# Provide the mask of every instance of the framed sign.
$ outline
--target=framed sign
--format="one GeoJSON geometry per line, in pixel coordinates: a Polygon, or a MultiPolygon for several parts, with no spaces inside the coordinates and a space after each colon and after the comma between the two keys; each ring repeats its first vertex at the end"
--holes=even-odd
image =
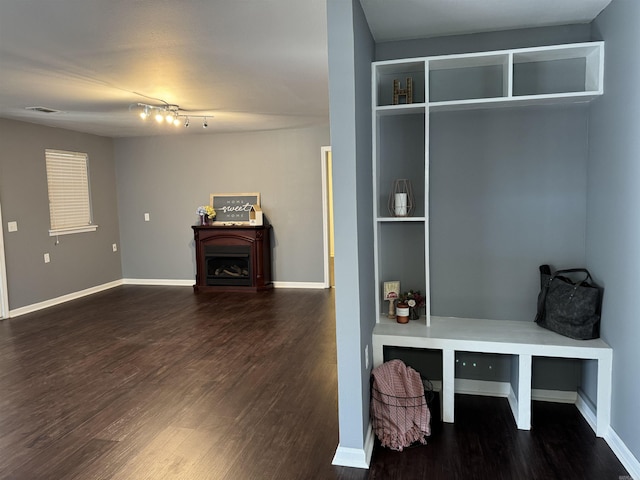
{"type": "Polygon", "coordinates": [[[255,192],[253,193],[226,193],[220,194],[214,193],[210,194],[210,205],[216,210],[216,222],[236,224],[250,224],[250,213],[254,204],[260,206],[260,194],[255,192]]]}

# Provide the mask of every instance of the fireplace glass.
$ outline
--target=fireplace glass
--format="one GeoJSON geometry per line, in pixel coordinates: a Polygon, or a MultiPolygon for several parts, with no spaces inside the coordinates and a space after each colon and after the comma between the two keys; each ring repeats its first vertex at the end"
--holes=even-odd
{"type": "Polygon", "coordinates": [[[206,284],[213,286],[252,286],[252,275],[251,246],[223,246],[207,245],[205,248],[206,284]]]}

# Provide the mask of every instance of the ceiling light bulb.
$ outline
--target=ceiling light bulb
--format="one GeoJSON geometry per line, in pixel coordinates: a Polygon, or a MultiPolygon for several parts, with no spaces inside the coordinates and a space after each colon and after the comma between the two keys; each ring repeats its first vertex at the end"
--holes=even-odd
{"type": "Polygon", "coordinates": [[[171,111],[169,111],[166,116],[165,118],[168,124],[169,123],[173,123],[174,119],[174,113],[171,111]]]}
{"type": "Polygon", "coordinates": [[[184,125],[185,127],[189,127],[189,117],[186,117],[186,119],[184,125]]]}
{"type": "Polygon", "coordinates": [[[155,116],[156,121],[159,123],[161,123],[164,119],[164,118],[161,112],[158,112],[155,116]]]}
{"type": "Polygon", "coordinates": [[[180,124],[180,119],[176,116],[173,121],[174,126],[179,126],[180,124]]]}
{"type": "Polygon", "coordinates": [[[207,128],[208,126],[207,118],[205,117],[203,125],[203,128],[207,128]]]}
{"type": "Polygon", "coordinates": [[[143,111],[140,114],[141,119],[146,120],[148,116],[149,112],[148,107],[145,106],[143,111]]]}

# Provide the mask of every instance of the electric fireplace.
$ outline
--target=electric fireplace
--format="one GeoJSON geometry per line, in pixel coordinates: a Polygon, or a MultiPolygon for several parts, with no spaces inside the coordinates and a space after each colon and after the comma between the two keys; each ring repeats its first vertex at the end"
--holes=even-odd
{"type": "Polygon", "coordinates": [[[220,225],[202,226],[193,226],[196,255],[196,283],[194,287],[194,292],[207,291],[256,291],[268,289],[274,287],[271,280],[270,225],[260,226],[228,226],[220,225]]]}

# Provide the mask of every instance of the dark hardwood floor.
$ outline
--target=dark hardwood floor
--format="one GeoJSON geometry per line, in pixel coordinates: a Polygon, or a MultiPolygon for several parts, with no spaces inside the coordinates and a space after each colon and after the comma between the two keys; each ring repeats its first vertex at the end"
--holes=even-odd
{"type": "Polygon", "coordinates": [[[191,288],[124,286],[0,323],[0,478],[17,480],[98,479],[226,479],[482,479],[617,479],[626,473],[604,441],[595,437],[573,405],[534,404],[532,432],[517,431],[505,399],[463,396],[457,398],[455,425],[436,423],[429,444],[398,453],[375,446],[370,471],[331,466],[338,440],[334,318],[332,291],[278,290],[253,294],[233,293],[193,294],[191,288]]]}

